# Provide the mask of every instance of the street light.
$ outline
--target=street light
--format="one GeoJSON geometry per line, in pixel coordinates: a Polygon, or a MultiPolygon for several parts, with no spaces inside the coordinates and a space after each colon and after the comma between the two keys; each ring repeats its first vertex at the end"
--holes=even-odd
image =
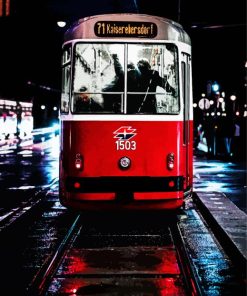
{"type": "Polygon", "coordinates": [[[235,95],[231,95],[230,98],[233,102],[233,115],[235,112],[235,106],[236,96],[235,95]]]}
{"type": "Polygon", "coordinates": [[[219,104],[221,104],[221,108],[224,113],[225,109],[225,102],[223,97],[220,97],[219,100],[219,104]]]}
{"type": "Polygon", "coordinates": [[[57,21],[57,23],[58,27],[62,28],[66,26],[66,22],[64,21],[57,21]]]}
{"type": "Polygon", "coordinates": [[[219,84],[216,82],[215,81],[212,85],[212,90],[215,92],[219,91],[219,84]]]}

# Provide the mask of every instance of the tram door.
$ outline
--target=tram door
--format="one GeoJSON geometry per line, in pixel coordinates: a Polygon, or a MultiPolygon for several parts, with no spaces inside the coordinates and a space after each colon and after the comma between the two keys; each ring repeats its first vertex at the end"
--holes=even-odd
{"type": "Polygon", "coordinates": [[[186,172],[185,174],[187,186],[190,186],[192,183],[192,167],[190,164],[192,156],[192,152],[191,133],[193,131],[193,127],[191,127],[192,122],[191,105],[191,96],[192,98],[191,87],[192,82],[191,79],[191,58],[190,54],[182,53],[182,73],[181,81],[182,83],[181,92],[183,103],[183,144],[185,148],[185,166],[186,172]]]}

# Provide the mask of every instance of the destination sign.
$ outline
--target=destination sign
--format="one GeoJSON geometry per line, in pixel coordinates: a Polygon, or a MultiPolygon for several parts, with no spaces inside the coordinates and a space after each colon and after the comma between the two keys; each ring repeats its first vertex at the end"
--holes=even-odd
{"type": "Polygon", "coordinates": [[[156,37],[157,33],[157,28],[156,24],[149,22],[128,22],[124,21],[120,22],[108,21],[100,21],[95,24],[94,29],[95,35],[99,37],[137,37],[152,38],[156,37]]]}

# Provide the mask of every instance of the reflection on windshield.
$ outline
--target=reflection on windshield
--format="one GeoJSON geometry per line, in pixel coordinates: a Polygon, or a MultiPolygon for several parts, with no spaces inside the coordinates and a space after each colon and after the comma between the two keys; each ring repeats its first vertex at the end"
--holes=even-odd
{"type": "Polygon", "coordinates": [[[139,113],[152,114],[178,114],[179,110],[178,89],[177,52],[176,47],[170,44],[165,45],[163,44],[131,44],[127,46],[120,44],[90,44],[80,43],[76,45],[75,52],[72,100],[72,111],[76,113],[120,113],[135,114],[139,113]],[[128,61],[124,61],[125,50],[127,50],[128,61]]]}

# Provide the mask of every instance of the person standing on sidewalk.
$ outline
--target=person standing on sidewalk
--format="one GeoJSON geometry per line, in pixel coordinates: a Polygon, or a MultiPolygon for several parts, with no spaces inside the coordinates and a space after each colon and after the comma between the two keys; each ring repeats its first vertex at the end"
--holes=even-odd
{"type": "Polygon", "coordinates": [[[235,131],[235,125],[233,119],[230,117],[224,117],[226,118],[222,119],[221,126],[221,136],[222,136],[225,149],[225,156],[228,158],[233,156],[232,149],[232,143],[235,131]]]}

